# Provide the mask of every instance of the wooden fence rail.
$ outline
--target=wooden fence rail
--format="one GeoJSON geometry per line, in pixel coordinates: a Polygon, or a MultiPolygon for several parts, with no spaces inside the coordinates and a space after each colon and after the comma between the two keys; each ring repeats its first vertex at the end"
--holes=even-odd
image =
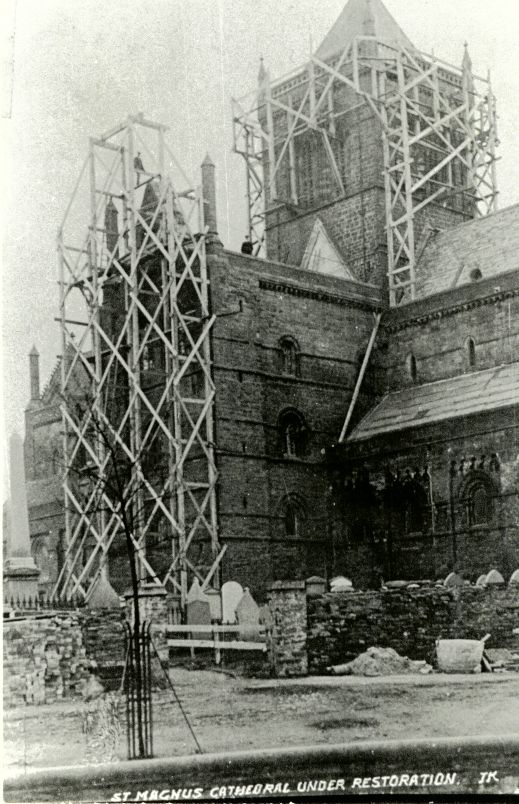
{"type": "Polygon", "coordinates": [[[264,626],[248,625],[187,624],[181,625],[167,626],[167,642],[169,648],[189,648],[193,657],[195,649],[210,649],[214,651],[216,664],[221,663],[221,651],[231,650],[267,652],[267,630],[264,626]],[[226,635],[238,635],[237,639],[226,639],[226,635]]]}

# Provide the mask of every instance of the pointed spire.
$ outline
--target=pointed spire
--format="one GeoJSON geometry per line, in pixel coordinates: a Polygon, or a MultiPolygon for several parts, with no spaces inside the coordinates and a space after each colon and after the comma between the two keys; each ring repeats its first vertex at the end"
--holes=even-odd
{"type": "Polygon", "coordinates": [[[326,60],[343,51],[351,45],[357,36],[375,35],[379,40],[395,47],[402,46],[411,51],[417,50],[388,11],[381,0],[349,0],[338,18],[322,42],[316,52],[318,58],[326,60]]]}
{"type": "Polygon", "coordinates": [[[464,42],[464,52],[462,62],[462,84],[464,92],[468,97],[468,102],[471,108],[474,104],[474,97],[475,93],[474,86],[474,82],[472,72],[472,63],[468,49],[468,43],[464,42]]]}
{"type": "Polygon", "coordinates": [[[362,20],[363,33],[367,36],[376,36],[376,31],[375,20],[371,4],[371,0],[366,0],[363,21],[362,20]]]}
{"type": "Polygon", "coordinates": [[[462,62],[462,70],[465,72],[472,73],[472,63],[470,55],[468,49],[468,43],[466,40],[464,43],[464,52],[462,62]]]}
{"type": "Polygon", "coordinates": [[[210,156],[207,152],[206,155],[202,163],[202,167],[207,166],[215,167],[215,165],[210,156]]]}

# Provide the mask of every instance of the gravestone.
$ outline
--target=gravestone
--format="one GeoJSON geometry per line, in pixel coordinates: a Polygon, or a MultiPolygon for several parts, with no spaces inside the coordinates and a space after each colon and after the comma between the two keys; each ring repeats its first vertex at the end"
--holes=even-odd
{"type": "MultiPolygon", "coordinates": [[[[201,589],[198,579],[195,578],[187,596],[187,605],[186,610],[187,624],[194,625],[200,625],[211,624],[211,612],[210,601],[207,595],[201,589]]],[[[197,634],[197,638],[210,638],[210,635],[202,634],[197,634]]]]}
{"type": "Polygon", "coordinates": [[[454,572],[450,572],[447,576],[444,581],[444,586],[450,588],[454,588],[459,587],[464,585],[464,581],[458,574],[454,572]]]}
{"type": "Polygon", "coordinates": [[[509,583],[510,586],[519,585],[519,569],[516,569],[513,573],[510,578],[509,583]]]}
{"type": "Polygon", "coordinates": [[[209,601],[211,616],[212,621],[221,621],[222,617],[222,606],[221,593],[217,590],[211,588],[204,591],[206,596],[209,601]]]}
{"type": "Polygon", "coordinates": [[[247,586],[236,608],[236,615],[239,625],[244,627],[240,634],[240,639],[253,641],[259,637],[259,608],[252,596],[247,586]]]}
{"type": "Polygon", "coordinates": [[[243,596],[244,591],[242,587],[238,582],[232,581],[228,581],[223,584],[221,592],[222,594],[222,619],[223,623],[227,623],[234,624],[236,621],[236,608],[238,604],[243,596]]]}
{"type": "Polygon", "coordinates": [[[337,576],[331,580],[330,584],[330,588],[331,592],[350,592],[354,591],[353,586],[351,580],[343,576],[337,576]]]}
{"type": "Polygon", "coordinates": [[[500,572],[495,569],[489,571],[486,577],[486,586],[504,586],[505,582],[503,577],[500,572]]]}

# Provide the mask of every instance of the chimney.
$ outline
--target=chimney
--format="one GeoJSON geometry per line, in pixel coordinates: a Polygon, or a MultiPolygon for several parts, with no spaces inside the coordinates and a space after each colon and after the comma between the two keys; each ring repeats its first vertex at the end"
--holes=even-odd
{"type": "Polygon", "coordinates": [[[203,211],[204,225],[207,229],[209,240],[213,242],[218,239],[216,204],[215,171],[215,166],[207,153],[201,167],[202,177],[203,211]]]}
{"type": "Polygon", "coordinates": [[[31,401],[38,401],[40,398],[40,382],[39,359],[39,354],[35,346],[33,346],[29,354],[30,382],[30,397],[31,401]]]}

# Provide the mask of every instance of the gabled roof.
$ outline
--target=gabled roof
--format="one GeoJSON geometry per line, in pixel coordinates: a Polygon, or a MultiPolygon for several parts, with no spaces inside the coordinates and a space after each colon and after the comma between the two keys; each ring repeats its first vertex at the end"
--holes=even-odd
{"type": "Polygon", "coordinates": [[[480,278],[487,278],[519,268],[519,203],[485,217],[479,218],[439,232],[424,232],[425,246],[416,264],[416,297],[420,298],[474,281],[474,271],[480,273],[480,278]]]}
{"type": "Polygon", "coordinates": [[[349,270],[343,260],[338,250],[327,232],[325,227],[320,218],[316,218],[315,222],[302,259],[301,266],[302,269],[350,280],[355,281],[355,278],[349,270]]]}
{"type": "Polygon", "coordinates": [[[374,35],[385,43],[395,46],[402,46],[408,49],[415,50],[413,45],[380,0],[349,0],[335,23],[317,50],[315,55],[320,59],[325,60],[341,52],[352,43],[356,36],[369,35],[374,35]]]}
{"type": "Polygon", "coordinates": [[[354,442],[393,432],[400,431],[441,421],[494,410],[519,404],[519,361],[489,369],[417,386],[412,386],[396,392],[390,393],[366,415],[352,432],[347,441],[354,442]]]}

